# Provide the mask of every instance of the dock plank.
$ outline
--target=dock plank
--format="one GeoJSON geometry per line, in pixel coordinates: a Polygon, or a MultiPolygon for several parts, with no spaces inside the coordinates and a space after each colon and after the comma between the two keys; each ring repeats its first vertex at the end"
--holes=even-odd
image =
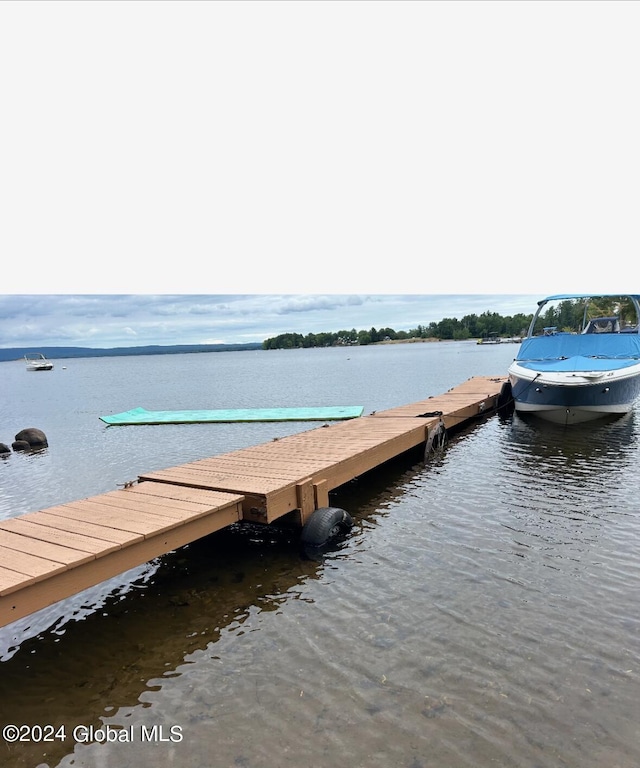
{"type": "Polygon", "coordinates": [[[144,535],[159,533],[170,530],[191,517],[187,514],[173,513],[169,510],[156,512],[146,508],[138,506],[124,499],[121,506],[111,503],[106,503],[104,499],[87,499],[80,502],[71,502],[65,507],[78,511],[83,516],[93,519],[99,516],[108,516],[111,523],[123,530],[144,535]]]}
{"type": "Polygon", "coordinates": [[[21,587],[23,588],[27,586],[33,581],[36,580],[21,572],[12,570],[4,566],[0,565],[0,591],[7,591],[21,587]]]}
{"type": "Polygon", "coordinates": [[[0,529],[0,548],[22,552],[28,555],[34,554],[41,558],[65,565],[80,564],[93,558],[92,553],[49,542],[39,540],[4,529],[0,529]]]}
{"type": "Polygon", "coordinates": [[[0,530],[14,532],[30,539],[63,546],[84,552],[94,554],[101,553],[106,554],[120,546],[116,543],[96,538],[70,531],[63,528],[34,522],[32,518],[28,519],[14,518],[0,523],[0,530]]]}
{"type": "Polygon", "coordinates": [[[86,535],[102,541],[122,545],[130,543],[136,538],[129,532],[96,522],[80,519],[76,519],[55,513],[52,508],[46,511],[36,512],[30,515],[29,519],[33,522],[61,529],[72,533],[86,535]]]}
{"type": "Polygon", "coordinates": [[[10,549],[6,547],[2,547],[0,551],[0,567],[4,568],[29,578],[37,577],[65,569],[65,564],[40,557],[32,554],[10,549]]]}

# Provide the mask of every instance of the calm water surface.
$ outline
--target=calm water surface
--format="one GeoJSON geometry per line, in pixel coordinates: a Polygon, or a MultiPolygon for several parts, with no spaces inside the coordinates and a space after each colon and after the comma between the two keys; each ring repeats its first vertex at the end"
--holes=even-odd
{"type": "MultiPolygon", "coordinates": [[[[0,764],[8,768],[157,766],[268,768],[347,765],[353,768],[509,767],[636,768],[640,763],[640,576],[638,502],[639,410],[622,419],[566,429],[516,417],[481,419],[452,438],[444,454],[427,465],[414,456],[359,479],[331,498],[356,519],[352,534],[319,562],[300,558],[295,533],[274,526],[225,530],[0,630],[0,723],[65,726],[67,740],[33,744],[0,742],[0,764]],[[125,727],[132,743],[89,743],[88,728],[125,727]]],[[[367,413],[434,396],[474,375],[504,375],[517,347],[507,344],[489,348],[463,342],[346,349],[224,353],[57,361],[53,373],[27,373],[21,363],[3,363],[4,394],[0,403],[0,441],[10,444],[18,430],[32,425],[46,431],[50,447],[33,455],[12,454],[0,463],[0,519],[111,490],[142,473],[318,427],[314,424],[173,425],[107,428],[98,417],[139,406],[154,409],[362,405],[367,413]]]]}

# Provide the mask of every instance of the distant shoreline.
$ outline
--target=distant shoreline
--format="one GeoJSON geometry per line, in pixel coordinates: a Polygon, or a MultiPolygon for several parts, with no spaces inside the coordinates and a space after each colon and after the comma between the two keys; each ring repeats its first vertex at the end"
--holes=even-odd
{"type": "MultiPolygon", "coordinates": [[[[401,339],[390,339],[379,341],[366,346],[382,345],[395,344],[420,343],[429,343],[447,341],[436,337],[421,338],[419,337],[411,337],[413,338],[401,339]]],[[[475,339],[466,339],[466,341],[475,341],[475,339]]]]}
{"type": "MultiPolygon", "coordinates": [[[[24,347],[0,349],[0,362],[24,362],[24,354],[41,352],[49,360],[63,359],[152,355],[186,354],[210,352],[237,351],[254,351],[263,349],[261,342],[244,344],[194,345],[171,345],[163,346],[157,345],[134,347],[98,348],[70,347],[24,347]]],[[[369,346],[424,343],[445,343],[455,341],[464,341],[472,343],[477,343],[481,340],[476,338],[462,339],[442,339],[435,337],[422,338],[418,337],[403,339],[389,339],[373,342],[364,346],[369,346]]],[[[358,344],[344,346],[362,346],[358,344]]],[[[309,347],[313,348],[325,348],[323,347],[309,347]]]]}
{"type": "Polygon", "coordinates": [[[135,347],[96,348],[74,347],[54,347],[50,346],[38,347],[26,347],[0,348],[0,362],[24,361],[24,355],[30,353],[43,353],[48,360],[63,359],[126,356],[156,355],[230,351],[262,350],[262,343],[249,343],[247,344],[222,344],[208,345],[204,344],[192,345],[150,345],[135,347]]]}

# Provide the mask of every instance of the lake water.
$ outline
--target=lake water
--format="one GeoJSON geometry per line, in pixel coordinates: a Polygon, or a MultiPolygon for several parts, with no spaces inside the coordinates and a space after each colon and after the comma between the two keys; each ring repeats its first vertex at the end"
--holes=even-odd
{"type": "MultiPolygon", "coordinates": [[[[57,730],[53,742],[0,744],[0,765],[10,768],[61,767],[300,768],[459,768],[636,768],[640,763],[640,539],[638,466],[640,426],[638,408],[622,419],[564,428],[513,416],[484,418],[452,437],[444,453],[429,464],[404,459],[350,484],[331,500],[355,518],[353,532],[321,561],[300,558],[295,532],[272,527],[227,529],[0,630],[0,724],[52,724],[57,730]],[[121,726],[132,742],[107,742],[121,726]]],[[[27,373],[21,362],[1,363],[0,442],[11,443],[19,429],[35,425],[46,433],[50,447],[32,455],[13,453],[0,462],[0,519],[107,491],[143,473],[319,427],[315,423],[174,425],[107,428],[98,418],[139,406],[154,410],[345,405],[363,405],[365,414],[437,395],[475,375],[504,375],[518,347],[457,342],[350,348],[58,360],[52,373],[27,373]]]]}

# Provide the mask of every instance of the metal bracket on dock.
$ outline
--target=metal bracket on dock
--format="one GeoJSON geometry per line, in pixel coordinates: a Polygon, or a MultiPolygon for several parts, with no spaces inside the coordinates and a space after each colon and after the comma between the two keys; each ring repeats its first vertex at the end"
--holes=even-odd
{"type": "Polygon", "coordinates": [[[133,487],[137,482],[137,480],[129,480],[122,483],[117,483],[116,485],[125,489],[128,488],[133,487]]]}

